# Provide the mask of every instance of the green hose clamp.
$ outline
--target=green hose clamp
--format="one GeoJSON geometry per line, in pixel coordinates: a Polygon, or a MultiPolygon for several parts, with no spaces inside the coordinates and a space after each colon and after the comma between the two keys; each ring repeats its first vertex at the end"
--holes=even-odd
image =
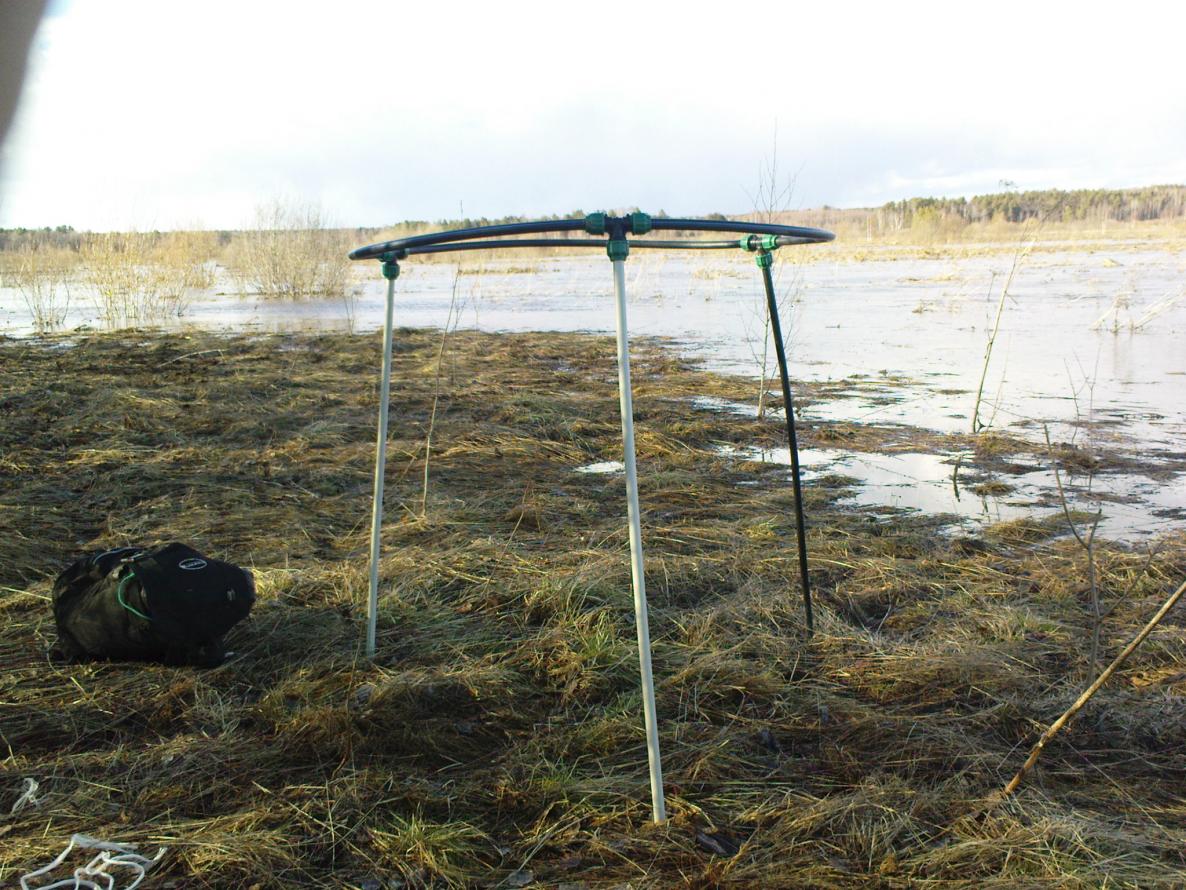
{"type": "Polygon", "coordinates": [[[382,263],[382,273],[385,279],[390,280],[395,280],[398,276],[400,271],[396,255],[393,251],[383,254],[379,257],[382,263]]]}
{"type": "Polygon", "coordinates": [[[625,260],[629,254],[629,243],[624,239],[612,239],[607,242],[607,254],[612,261],[625,260]]]}
{"type": "Polygon", "coordinates": [[[631,222],[631,233],[637,236],[649,233],[652,229],[652,221],[649,215],[640,211],[631,214],[630,218],[631,222]]]}
{"type": "Polygon", "coordinates": [[[763,248],[755,257],[756,265],[760,268],[770,268],[773,264],[773,254],[763,248]]]}
{"type": "Polygon", "coordinates": [[[606,232],[606,220],[607,216],[605,212],[596,212],[587,215],[585,219],[585,229],[588,234],[593,235],[604,235],[606,232]]]}

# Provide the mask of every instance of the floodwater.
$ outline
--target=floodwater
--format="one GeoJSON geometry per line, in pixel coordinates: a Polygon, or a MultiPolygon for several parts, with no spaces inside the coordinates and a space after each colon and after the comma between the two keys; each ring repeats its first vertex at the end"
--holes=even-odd
{"type": "MultiPolygon", "coordinates": [[[[1100,533],[1128,539],[1186,524],[1186,253],[1118,243],[1115,250],[1057,250],[1029,255],[1019,260],[986,373],[980,418],[995,428],[1040,442],[1047,427],[1054,440],[1101,448],[1138,460],[1143,470],[1067,480],[1073,507],[1105,511],[1100,533]]],[[[894,424],[950,432],[969,432],[987,344],[1014,254],[977,257],[779,264],[779,287],[787,307],[792,378],[834,383],[834,397],[805,406],[802,419],[894,424]]],[[[462,265],[407,261],[396,284],[396,324],[413,327],[455,325],[494,331],[614,331],[611,265],[601,256],[483,261],[466,255],[462,265]]],[[[686,352],[720,371],[757,375],[762,344],[764,301],[758,270],[746,255],[636,253],[627,262],[630,335],[670,337],[686,352]]],[[[1057,510],[1049,468],[1002,478],[1009,492],[977,496],[952,470],[975,474],[967,455],[849,453],[840,449],[805,453],[809,472],[835,472],[855,479],[856,503],[946,513],[980,524],[1057,510]]],[[[274,303],[213,293],[196,295],[181,317],[161,326],[246,331],[372,330],[382,325],[385,287],[376,262],[359,266],[356,293],[350,301],[274,303]]],[[[0,331],[16,337],[30,333],[29,316],[17,292],[0,288],[0,331]]],[[[84,295],[76,295],[63,329],[101,327],[84,295]]],[[[688,408],[753,411],[704,401],[688,408]]]]}
{"type": "MultiPolygon", "coordinates": [[[[992,479],[999,487],[983,486],[984,477],[973,469],[970,454],[898,452],[887,454],[826,449],[802,449],[799,456],[804,481],[830,474],[852,478],[854,486],[846,501],[877,512],[882,508],[951,516],[953,528],[971,529],[1006,521],[1054,516],[1066,521],[1057,487],[1061,480],[1067,503],[1082,535],[1093,523],[1096,510],[1101,512],[1097,535],[1116,540],[1133,540],[1186,527],[1182,512],[1186,502],[1186,473],[1177,473],[1167,481],[1158,481],[1137,473],[1100,473],[1091,478],[1062,476],[1057,482],[1051,469],[1043,467],[992,479]]],[[[790,466],[789,450],[720,446],[721,454],[741,460],[790,466]]]]}

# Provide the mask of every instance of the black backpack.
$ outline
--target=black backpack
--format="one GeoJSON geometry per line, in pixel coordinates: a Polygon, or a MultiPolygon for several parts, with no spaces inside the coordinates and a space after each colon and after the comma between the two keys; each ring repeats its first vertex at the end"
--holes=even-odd
{"type": "Polygon", "coordinates": [[[58,576],[53,586],[52,601],[60,648],[67,657],[81,660],[92,658],[158,661],[170,664],[218,665],[224,658],[222,639],[233,626],[248,615],[256,596],[251,572],[235,565],[209,558],[184,544],[171,543],[147,549],[129,547],[89,554],[77,560],[58,576]]]}

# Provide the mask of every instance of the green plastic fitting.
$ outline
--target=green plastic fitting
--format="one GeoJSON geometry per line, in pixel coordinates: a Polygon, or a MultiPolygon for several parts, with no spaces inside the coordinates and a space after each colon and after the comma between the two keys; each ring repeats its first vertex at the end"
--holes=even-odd
{"type": "Polygon", "coordinates": [[[771,251],[778,248],[777,240],[777,236],[771,235],[758,236],[756,235],[749,235],[739,239],[739,245],[742,249],[750,252],[761,251],[771,251]]]}
{"type": "Polygon", "coordinates": [[[382,273],[385,279],[390,280],[395,280],[399,275],[400,268],[395,253],[388,252],[383,254],[379,257],[382,263],[382,273]]]}
{"type": "Polygon", "coordinates": [[[607,244],[607,254],[612,261],[625,260],[629,254],[629,243],[624,239],[610,239],[607,244]]]}
{"type": "Polygon", "coordinates": [[[587,215],[585,219],[585,229],[588,234],[593,235],[604,235],[606,232],[606,218],[607,216],[605,212],[596,212],[587,215]]]}
{"type": "Polygon", "coordinates": [[[764,249],[755,256],[756,265],[760,268],[770,268],[773,263],[773,255],[768,250],[764,249]]]}
{"type": "Polygon", "coordinates": [[[652,221],[649,215],[640,211],[631,214],[631,233],[637,236],[649,233],[652,229],[652,221]]]}

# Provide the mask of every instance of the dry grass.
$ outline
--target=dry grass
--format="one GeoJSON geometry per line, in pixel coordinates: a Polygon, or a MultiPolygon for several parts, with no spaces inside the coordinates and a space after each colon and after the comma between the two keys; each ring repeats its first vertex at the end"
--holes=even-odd
{"type": "MultiPolygon", "coordinates": [[[[943,537],[928,519],[881,521],[838,507],[824,484],[807,491],[814,580],[821,597],[815,642],[803,643],[788,487],[778,467],[726,462],[712,446],[754,440],[754,421],[688,409],[682,397],[697,392],[744,400],[753,384],[693,371],[651,343],[637,347],[635,370],[644,529],[670,825],[650,827],[621,479],[572,473],[573,466],[620,457],[612,342],[575,335],[492,336],[458,332],[435,425],[427,515],[418,511],[438,333],[401,330],[397,345],[377,661],[360,658],[379,338],[96,335],[65,349],[14,343],[0,345],[0,661],[0,813],[7,813],[28,775],[40,781],[42,800],[0,823],[0,883],[52,858],[75,830],[170,853],[145,887],[623,886],[850,887],[1179,886],[1186,862],[1184,618],[1172,615],[1068,732],[1056,739],[1016,799],[980,820],[962,818],[1010,777],[1043,727],[1080,691],[1087,623],[1074,552],[1041,523],[1013,523],[980,540],[943,537]],[[52,575],[83,548],[174,538],[255,568],[260,598],[255,614],[231,635],[237,658],[213,671],[119,664],[63,665],[46,658],[54,637],[47,599],[52,575]]],[[[1167,539],[1153,557],[1100,545],[1100,584],[1125,595],[1104,626],[1104,651],[1114,652],[1186,572],[1186,539],[1167,539]]],[[[781,441],[774,419],[757,438],[781,441]]]]}

